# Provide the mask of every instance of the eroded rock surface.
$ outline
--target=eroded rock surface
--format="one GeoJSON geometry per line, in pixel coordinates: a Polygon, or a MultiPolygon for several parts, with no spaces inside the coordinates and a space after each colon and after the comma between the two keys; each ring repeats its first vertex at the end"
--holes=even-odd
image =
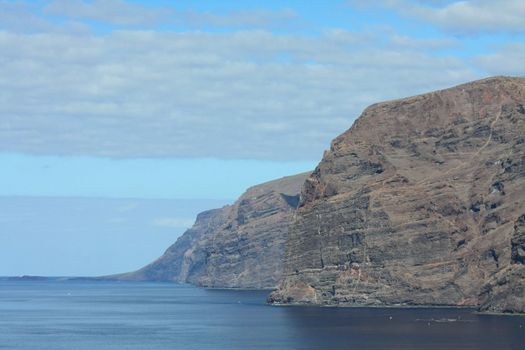
{"type": "Polygon", "coordinates": [[[183,283],[190,283],[200,286],[224,288],[275,288],[282,275],[282,266],[284,251],[284,243],[287,235],[288,223],[299,202],[299,193],[302,185],[308,174],[305,173],[276,180],[250,188],[232,205],[199,214],[193,227],[185,232],[157,261],[135,272],[111,277],[126,280],[140,280],[171,281],[183,283]]]}
{"type": "Polygon", "coordinates": [[[300,204],[290,228],[286,249],[284,277],[278,290],[271,295],[270,300],[275,303],[296,303],[338,305],[447,305],[480,306],[485,311],[524,312],[525,252],[525,78],[496,77],[461,85],[453,88],[405,99],[376,104],[368,108],[349,130],[336,138],[318,166],[303,186],[300,204]]]}

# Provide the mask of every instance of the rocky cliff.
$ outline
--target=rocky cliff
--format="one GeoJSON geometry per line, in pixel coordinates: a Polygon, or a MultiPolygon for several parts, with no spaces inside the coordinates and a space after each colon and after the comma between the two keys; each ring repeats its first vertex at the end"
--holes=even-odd
{"type": "Polygon", "coordinates": [[[336,305],[449,305],[478,306],[483,310],[503,312],[525,312],[525,79],[498,77],[474,82],[448,89],[405,99],[377,104],[367,108],[350,129],[335,139],[319,164],[303,187],[299,207],[290,227],[286,248],[284,277],[277,291],[271,295],[270,302],[336,305]]]}
{"type": "Polygon", "coordinates": [[[282,266],[284,251],[284,243],[287,235],[288,223],[299,202],[299,193],[302,185],[308,174],[305,173],[276,180],[250,188],[232,205],[199,214],[193,227],[185,232],[158,260],[135,272],[109,277],[124,280],[140,280],[171,281],[183,283],[190,283],[200,286],[226,288],[275,288],[282,275],[282,266]]]}

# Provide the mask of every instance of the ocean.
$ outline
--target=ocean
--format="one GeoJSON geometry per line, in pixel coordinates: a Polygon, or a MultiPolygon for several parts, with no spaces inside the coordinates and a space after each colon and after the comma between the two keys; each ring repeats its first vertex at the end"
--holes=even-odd
{"type": "Polygon", "coordinates": [[[525,348],[525,317],[512,316],[480,315],[469,309],[439,308],[332,308],[310,307],[280,307],[265,305],[266,291],[212,290],[167,283],[153,283],[68,280],[18,280],[0,279],[0,349],[106,350],[137,349],[193,349],[197,350],[216,349],[324,349],[329,350],[404,349],[460,349],[521,350],[525,348]]]}

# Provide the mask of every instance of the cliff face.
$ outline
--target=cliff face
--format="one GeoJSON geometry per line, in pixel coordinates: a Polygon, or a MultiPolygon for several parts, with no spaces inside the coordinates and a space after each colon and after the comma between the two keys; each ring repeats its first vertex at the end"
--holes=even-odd
{"type": "Polygon", "coordinates": [[[299,193],[302,185],[308,174],[305,173],[276,180],[249,188],[233,205],[200,213],[193,227],[185,232],[160,258],[151,264],[135,272],[117,276],[120,280],[140,280],[171,281],[183,283],[191,283],[199,286],[229,288],[275,288],[282,275],[282,266],[284,251],[284,243],[287,235],[288,223],[299,202],[299,193]]]}
{"type": "Polygon", "coordinates": [[[525,79],[497,77],[479,81],[424,95],[374,105],[368,108],[349,130],[335,139],[314,172],[305,182],[299,206],[290,228],[286,248],[284,277],[278,289],[269,299],[276,303],[305,303],[337,305],[451,305],[480,306],[482,310],[525,313],[525,79]]]}

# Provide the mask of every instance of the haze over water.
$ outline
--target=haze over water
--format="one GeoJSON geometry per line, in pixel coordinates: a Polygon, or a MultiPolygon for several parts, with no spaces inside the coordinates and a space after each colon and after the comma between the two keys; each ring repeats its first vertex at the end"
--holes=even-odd
{"type": "Polygon", "coordinates": [[[192,286],[163,283],[101,282],[48,280],[44,281],[26,281],[2,279],[0,283],[0,349],[75,349],[82,350],[153,349],[349,349],[522,349],[525,336],[525,317],[478,315],[467,309],[421,309],[274,307],[265,304],[266,291],[200,290],[192,286]]]}

